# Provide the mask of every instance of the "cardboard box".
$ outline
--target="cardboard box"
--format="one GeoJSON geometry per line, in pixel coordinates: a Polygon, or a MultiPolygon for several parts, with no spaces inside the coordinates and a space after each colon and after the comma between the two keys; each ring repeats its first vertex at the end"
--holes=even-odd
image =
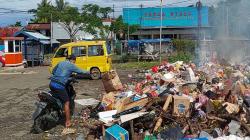
{"type": "Polygon", "coordinates": [[[116,124],[112,126],[107,129],[106,128],[105,135],[105,140],[129,140],[129,135],[128,131],[116,124]]]}
{"type": "Polygon", "coordinates": [[[173,109],[173,115],[177,115],[177,116],[182,115],[186,115],[190,114],[188,112],[190,104],[190,102],[189,98],[188,98],[184,96],[178,96],[176,95],[174,96],[173,97],[174,104],[173,109]]]}
{"type": "Polygon", "coordinates": [[[117,75],[116,71],[112,71],[105,73],[102,77],[102,81],[106,92],[108,93],[113,91],[117,91],[123,89],[123,86],[120,80],[118,75],[117,75]]]}
{"type": "Polygon", "coordinates": [[[112,110],[115,103],[115,93],[111,92],[110,93],[103,95],[102,99],[102,103],[105,108],[105,110],[112,110]]]}

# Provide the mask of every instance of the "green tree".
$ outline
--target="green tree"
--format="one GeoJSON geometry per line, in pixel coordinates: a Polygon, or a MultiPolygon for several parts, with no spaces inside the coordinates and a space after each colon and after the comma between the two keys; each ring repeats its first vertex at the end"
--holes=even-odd
{"type": "Polygon", "coordinates": [[[18,21],[14,24],[9,26],[14,27],[21,27],[22,25],[20,21],[18,21]]]}
{"type": "Polygon", "coordinates": [[[87,5],[83,5],[82,9],[84,15],[85,14],[96,16],[98,15],[100,8],[98,5],[94,4],[85,4],[87,5]]]}
{"type": "Polygon", "coordinates": [[[62,26],[67,32],[70,37],[71,42],[72,42],[76,34],[79,30],[84,30],[85,25],[86,27],[86,21],[85,23],[81,16],[81,15],[76,7],[72,7],[68,6],[65,10],[61,12],[61,14],[60,18],[61,22],[59,22],[62,26]]]}
{"type": "Polygon", "coordinates": [[[41,3],[38,4],[38,7],[45,7],[51,5],[51,1],[46,0],[42,0],[41,3]]]}
{"type": "Polygon", "coordinates": [[[102,18],[106,17],[104,16],[108,17],[108,14],[113,10],[109,7],[102,8],[95,4],[86,4],[88,5],[83,5],[82,10],[82,17],[85,22],[87,22],[87,25],[85,31],[86,31],[94,35],[98,36],[97,33],[99,34],[101,39],[106,39],[110,32],[111,32],[109,27],[102,24],[102,18]]]}
{"type": "Polygon", "coordinates": [[[82,30],[94,35],[97,35],[97,33],[103,37],[101,38],[105,38],[104,36],[109,32],[109,28],[105,26],[103,26],[102,21],[102,17],[108,16],[109,13],[111,8],[101,8],[97,5],[95,4],[91,4],[83,5],[82,8],[81,12],[75,7],[71,7],[68,3],[63,0],[56,0],[55,6],[54,6],[49,2],[51,1],[43,0],[42,2],[38,4],[38,8],[29,10],[30,13],[34,13],[35,15],[33,22],[37,23],[46,22],[50,22],[51,20],[51,16],[53,16],[53,21],[58,22],[67,32],[70,37],[71,41],[72,41],[79,30],[82,30]]]}
{"type": "Polygon", "coordinates": [[[129,29],[130,34],[136,32],[138,30],[139,26],[140,25],[129,25],[123,22],[122,16],[119,16],[116,20],[116,21],[111,24],[110,30],[114,31],[114,33],[118,35],[120,38],[121,39],[125,39],[128,32],[128,27],[129,29]]]}
{"type": "Polygon", "coordinates": [[[62,11],[66,9],[69,5],[69,3],[64,1],[65,0],[57,0],[55,1],[56,5],[56,9],[59,11],[62,11]]]}
{"type": "Polygon", "coordinates": [[[34,13],[35,15],[35,19],[31,20],[34,22],[39,23],[47,23],[51,21],[51,14],[55,13],[56,12],[54,7],[53,6],[52,4],[51,6],[51,2],[47,0],[42,0],[41,3],[38,4],[38,8],[37,9],[33,9],[29,10],[30,13],[34,13]]]}
{"type": "Polygon", "coordinates": [[[113,12],[113,8],[112,10],[111,7],[106,7],[102,8],[102,6],[99,10],[100,15],[101,13],[101,18],[108,18],[109,13],[113,12]]]}
{"type": "Polygon", "coordinates": [[[172,41],[174,48],[175,46],[175,48],[178,54],[179,53],[185,53],[183,54],[190,53],[194,53],[195,49],[195,42],[191,40],[181,39],[175,39],[172,41]]]}

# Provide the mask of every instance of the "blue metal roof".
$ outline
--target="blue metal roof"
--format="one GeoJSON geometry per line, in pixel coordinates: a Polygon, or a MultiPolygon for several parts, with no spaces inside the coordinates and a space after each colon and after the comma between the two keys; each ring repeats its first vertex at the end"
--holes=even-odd
{"type": "Polygon", "coordinates": [[[43,35],[43,34],[36,32],[27,31],[21,30],[23,31],[20,31],[14,34],[16,35],[13,36],[25,36],[30,39],[38,41],[45,40],[50,40],[50,38],[43,35]]]}
{"type": "MultiPolygon", "coordinates": [[[[139,40],[129,40],[128,42],[128,46],[131,47],[136,47],[141,46],[145,43],[160,43],[160,39],[143,39],[139,40]]],[[[164,38],[161,40],[164,44],[164,42],[171,42],[171,39],[169,38],[164,38]]]]}

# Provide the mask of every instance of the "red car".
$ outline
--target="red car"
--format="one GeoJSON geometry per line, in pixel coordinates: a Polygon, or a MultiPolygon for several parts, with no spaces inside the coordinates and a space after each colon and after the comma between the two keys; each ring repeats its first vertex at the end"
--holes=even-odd
{"type": "Polygon", "coordinates": [[[4,67],[5,65],[5,60],[1,55],[0,57],[0,67],[4,67]]]}

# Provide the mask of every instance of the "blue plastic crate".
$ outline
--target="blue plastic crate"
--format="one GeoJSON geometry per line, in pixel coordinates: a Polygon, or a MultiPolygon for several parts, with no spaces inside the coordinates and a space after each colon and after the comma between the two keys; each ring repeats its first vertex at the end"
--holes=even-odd
{"type": "Polygon", "coordinates": [[[106,128],[105,135],[105,140],[129,140],[129,135],[128,131],[116,124],[112,126],[107,129],[106,128]]]}

